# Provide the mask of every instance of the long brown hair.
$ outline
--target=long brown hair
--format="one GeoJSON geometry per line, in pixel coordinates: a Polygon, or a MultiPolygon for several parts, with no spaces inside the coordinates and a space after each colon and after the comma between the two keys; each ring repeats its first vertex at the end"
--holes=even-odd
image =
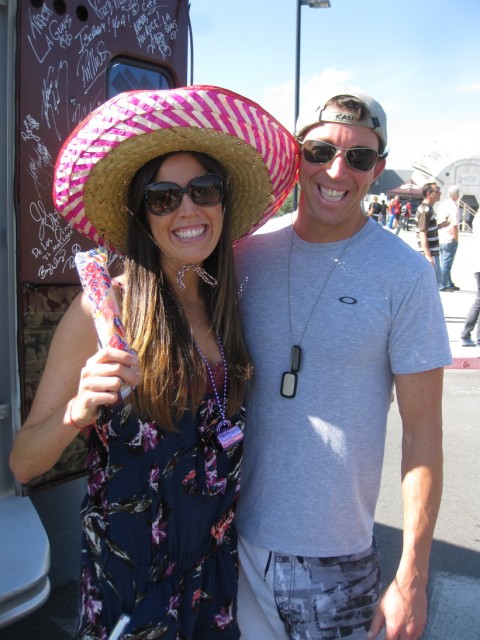
{"type": "MultiPolygon", "coordinates": [[[[143,202],[144,189],[154,178],[163,162],[173,154],[166,154],[152,160],[142,167],[133,178],[129,191],[129,221],[127,254],[125,262],[126,285],[123,306],[123,314],[129,343],[139,354],[141,382],[132,395],[132,404],[140,415],[154,421],[167,430],[174,430],[186,409],[197,410],[205,391],[205,366],[195,347],[185,314],[161,267],[161,252],[152,239],[143,202]]],[[[203,268],[219,281],[217,287],[209,287],[202,282],[202,290],[210,305],[212,326],[216,334],[221,336],[228,365],[228,414],[233,415],[242,404],[247,380],[252,374],[253,367],[245,345],[239,316],[231,234],[231,210],[228,177],[223,167],[211,157],[202,153],[189,151],[207,171],[221,176],[225,186],[223,230],[216,248],[203,264],[203,268]]]]}

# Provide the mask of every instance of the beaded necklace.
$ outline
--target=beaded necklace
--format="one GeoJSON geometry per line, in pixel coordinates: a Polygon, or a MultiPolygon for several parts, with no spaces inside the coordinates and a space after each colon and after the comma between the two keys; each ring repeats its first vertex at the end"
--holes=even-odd
{"type": "Polygon", "coordinates": [[[205,355],[197,343],[194,338],[194,343],[197,350],[204,363],[209,376],[219,412],[221,417],[220,421],[216,427],[215,433],[217,444],[224,450],[231,447],[243,438],[243,431],[236,425],[232,425],[226,416],[227,402],[227,389],[228,377],[227,364],[222,341],[218,335],[217,342],[222,359],[224,375],[223,397],[221,401],[220,398],[213,373],[209,363],[205,355]]]}

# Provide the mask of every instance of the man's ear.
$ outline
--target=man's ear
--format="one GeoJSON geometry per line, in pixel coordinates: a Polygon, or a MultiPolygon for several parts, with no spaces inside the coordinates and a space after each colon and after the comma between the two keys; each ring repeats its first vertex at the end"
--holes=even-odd
{"type": "Polygon", "coordinates": [[[374,169],[374,176],[372,182],[372,183],[376,180],[377,180],[380,175],[383,171],[385,167],[386,163],[386,158],[379,158],[377,162],[374,169]]]}

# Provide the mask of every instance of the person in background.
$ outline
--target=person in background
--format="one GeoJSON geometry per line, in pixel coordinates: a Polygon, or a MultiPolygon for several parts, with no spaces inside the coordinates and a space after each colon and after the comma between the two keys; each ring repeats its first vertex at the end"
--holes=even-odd
{"type": "Polygon", "coordinates": [[[460,198],[460,189],[455,185],[451,185],[448,190],[446,199],[439,203],[437,217],[439,228],[440,260],[441,271],[442,277],[440,287],[440,291],[458,291],[459,287],[454,284],[451,278],[451,270],[458,247],[460,220],[460,215],[458,203],[460,198]]]}
{"type": "Polygon", "coordinates": [[[400,195],[395,195],[389,206],[389,229],[396,229],[397,236],[400,228],[401,206],[400,195]]]}
{"type": "Polygon", "coordinates": [[[440,199],[441,191],[433,181],[425,184],[422,189],[423,200],[417,210],[417,238],[419,250],[425,257],[433,267],[438,286],[441,287],[442,277],[442,273],[440,263],[440,252],[437,221],[433,205],[440,199]]]}
{"type": "Polygon", "coordinates": [[[480,216],[477,212],[472,222],[472,227],[475,251],[474,252],[474,263],[473,267],[477,290],[475,299],[467,315],[466,320],[461,333],[461,345],[467,347],[480,346],[480,324],[479,320],[480,314],[480,216]],[[476,325],[477,326],[475,342],[472,338],[471,335],[476,325]]]}
{"type": "Polygon", "coordinates": [[[329,88],[316,101],[317,108],[300,114],[296,135],[301,148],[299,210],[235,245],[240,308],[247,344],[255,366],[255,379],[248,391],[244,468],[236,523],[240,536],[239,622],[243,640],[408,639],[419,640],[427,619],[427,585],[430,549],[442,491],[442,370],[451,360],[446,324],[433,270],[420,254],[362,213],[363,199],[386,165],[387,128],[385,111],[375,99],[355,87],[329,88]],[[401,477],[404,515],[403,548],[395,578],[382,594],[377,546],[373,536],[375,509],[379,493],[388,414],[394,386],[402,422],[403,436],[401,477]]]}
{"type": "Polygon", "coordinates": [[[403,229],[407,231],[409,230],[409,224],[411,216],[412,210],[412,208],[411,201],[407,201],[402,207],[401,209],[402,229],[403,229]]]}
{"type": "MultiPolygon", "coordinates": [[[[85,292],[72,303],[55,332],[44,371],[32,408],[14,443],[10,465],[20,483],[49,469],[75,437],[88,438],[88,490],[81,513],[83,531],[78,639],[103,640],[109,637],[184,639],[211,638],[238,640],[240,634],[236,618],[238,558],[235,529],[232,525],[239,491],[244,419],[244,391],[253,370],[238,316],[232,242],[275,212],[294,184],[298,154],[293,137],[261,108],[238,95],[220,88],[196,86],[169,90],[134,91],[116,96],[93,112],[76,129],[61,149],[55,172],[54,195],[58,211],[84,235],[125,257],[125,271],[113,284],[122,300],[123,322],[130,351],[108,346],[97,350],[97,335],[85,292]],[[120,390],[125,383],[134,389],[123,403],[120,390]],[[221,115],[229,112],[228,124],[221,115]]],[[[95,290],[103,290],[105,280],[101,273],[95,290]]]]}
{"type": "Polygon", "coordinates": [[[385,227],[387,222],[387,212],[388,208],[386,203],[384,199],[382,199],[381,204],[381,223],[383,227],[385,227]]]}
{"type": "Polygon", "coordinates": [[[380,222],[381,209],[381,205],[378,202],[378,196],[374,196],[372,201],[369,207],[368,214],[370,216],[377,222],[380,222]]]}

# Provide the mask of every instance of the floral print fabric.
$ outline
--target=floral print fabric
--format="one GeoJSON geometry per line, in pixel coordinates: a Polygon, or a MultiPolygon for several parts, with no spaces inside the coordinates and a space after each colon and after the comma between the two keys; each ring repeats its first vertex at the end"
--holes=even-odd
{"type": "MultiPolygon", "coordinates": [[[[82,549],[80,623],[77,638],[106,640],[122,614],[128,614],[130,620],[121,637],[125,639],[206,640],[216,637],[227,640],[237,640],[240,636],[236,620],[237,562],[236,533],[231,525],[238,495],[242,449],[241,441],[224,452],[215,445],[215,427],[221,419],[214,398],[206,396],[196,416],[187,411],[175,432],[164,431],[154,423],[140,420],[126,404],[107,411],[89,436],[89,475],[88,492],[82,508],[83,541],[82,549]]],[[[244,430],[243,410],[231,422],[244,430]]]]}

